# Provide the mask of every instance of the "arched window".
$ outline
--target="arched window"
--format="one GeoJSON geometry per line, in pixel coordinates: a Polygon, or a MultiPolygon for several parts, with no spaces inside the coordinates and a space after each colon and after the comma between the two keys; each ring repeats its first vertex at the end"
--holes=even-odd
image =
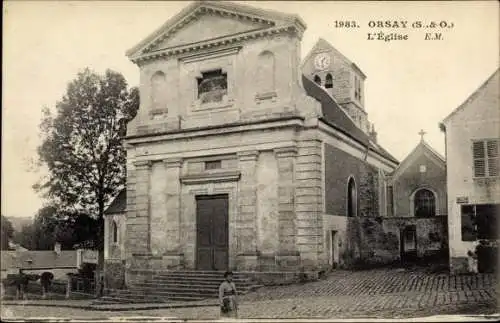
{"type": "Polygon", "coordinates": [[[414,215],[418,217],[429,217],[435,215],[436,207],[436,200],[435,196],[433,192],[427,189],[420,189],[414,193],[414,215]]]}
{"type": "Polygon", "coordinates": [[[112,229],[113,243],[118,243],[118,226],[115,220],[112,220],[112,229]]]}
{"type": "Polygon", "coordinates": [[[151,98],[154,109],[161,108],[165,108],[163,106],[166,102],[166,91],[167,93],[166,84],[166,74],[161,71],[157,71],[152,75],[151,80],[151,98]]]}
{"type": "Polygon", "coordinates": [[[258,93],[267,93],[275,91],[275,58],[273,53],[269,51],[265,51],[258,55],[257,75],[258,93]]]}
{"type": "Polygon", "coordinates": [[[320,77],[317,75],[315,75],[314,78],[314,82],[320,86],[322,85],[322,82],[321,77],[320,77]]]}
{"type": "Polygon", "coordinates": [[[331,74],[329,72],[326,76],[325,81],[325,88],[333,88],[333,79],[331,74]]]}
{"type": "Polygon", "coordinates": [[[347,194],[347,216],[349,217],[353,217],[357,216],[357,195],[356,184],[354,180],[354,178],[350,177],[348,181],[347,194]]]}

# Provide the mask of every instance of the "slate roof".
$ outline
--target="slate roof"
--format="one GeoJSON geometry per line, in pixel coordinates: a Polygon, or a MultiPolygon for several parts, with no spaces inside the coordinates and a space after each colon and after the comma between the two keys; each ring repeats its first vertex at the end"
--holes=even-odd
{"type": "Polygon", "coordinates": [[[321,104],[323,116],[321,119],[347,136],[353,139],[373,151],[379,154],[385,158],[395,163],[399,163],[397,159],[394,157],[386,150],[379,145],[371,142],[369,136],[355,125],[355,124],[334,99],[321,87],[304,75],[302,75],[302,83],[307,95],[312,97],[319,101],[321,104]]]}
{"type": "Polygon", "coordinates": [[[126,189],[124,189],[120,191],[120,192],[111,203],[104,213],[106,215],[113,214],[124,213],[126,209],[126,189]]]}
{"type": "Polygon", "coordinates": [[[61,251],[59,255],[54,251],[1,251],[1,269],[6,270],[10,268],[39,269],[72,268],[77,268],[77,254],[76,250],[68,251],[61,251]]]}

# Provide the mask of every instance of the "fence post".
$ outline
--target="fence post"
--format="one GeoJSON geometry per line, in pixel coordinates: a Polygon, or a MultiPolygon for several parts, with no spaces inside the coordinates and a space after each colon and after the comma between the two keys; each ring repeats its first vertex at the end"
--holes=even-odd
{"type": "Polygon", "coordinates": [[[66,299],[69,299],[71,294],[71,275],[67,275],[67,279],[66,292],[66,299]]]}

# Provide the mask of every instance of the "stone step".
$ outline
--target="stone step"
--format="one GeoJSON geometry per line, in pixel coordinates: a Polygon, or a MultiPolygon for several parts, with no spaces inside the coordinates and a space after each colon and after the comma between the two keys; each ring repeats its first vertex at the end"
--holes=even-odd
{"type": "Polygon", "coordinates": [[[181,289],[173,290],[153,290],[149,289],[145,290],[134,288],[127,292],[117,293],[110,293],[109,296],[121,296],[129,298],[132,297],[156,297],[160,298],[183,297],[194,297],[198,298],[209,297],[215,297],[219,294],[217,292],[208,290],[185,290],[181,289]]]}
{"type": "MultiPolygon", "coordinates": [[[[132,285],[129,289],[123,290],[119,290],[107,289],[104,297],[98,300],[101,304],[122,303],[166,302],[171,301],[195,301],[207,299],[217,298],[219,285],[224,279],[224,272],[194,271],[163,271],[154,273],[149,280],[132,285]]],[[[234,277],[234,281],[238,289],[239,294],[243,295],[261,286],[244,275],[235,273],[234,277]]]]}
{"type": "MultiPolygon", "coordinates": [[[[162,291],[171,290],[184,290],[188,291],[193,290],[216,291],[215,292],[219,291],[219,285],[213,285],[191,284],[178,283],[166,284],[161,284],[149,283],[139,283],[135,284],[130,288],[136,289],[140,289],[149,291],[153,290],[164,290],[162,291]]],[[[239,293],[240,292],[246,292],[260,286],[252,285],[246,286],[236,286],[239,293]]]]}
{"type": "MultiPolygon", "coordinates": [[[[212,278],[220,280],[224,280],[224,276],[223,273],[217,272],[206,272],[186,271],[162,271],[156,272],[152,276],[159,277],[193,277],[208,278],[212,278]]],[[[248,279],[247,275],[234,273],[233,276],[233,280],[237,280],[248,279]]]]}
{"type": "Polygon", "coordinates": [[[120,294],[116,295],[108,295],[104,296],[93,302],[93,304],[98,303],[104,304],[105,303],[161,303],[165,301],[166,300],[156,297],[152,296],[146,297],[139,295],[125,295],[120,294]]]}
{"type": "MultiPolygon", "coordinates": [[[[175,281],[202,282],[206,282],[209,283],[218,284],[220,285],[224,280],[222,279],[197,277],[165,276],[155,276],[148,279],[146,280],[151,281],[153,281],[161,283],[161,282],[166,281],[170,282],[175,281]]],[[[239,280],[234,280],[232,281],[236,284],[251,284],[255,282],[249,279],[237,279],[239,280]]]]}
{"type": "MultiPolygon", "coordinates": [[[[171,280],[169,281],[147,281],[133,284],[133,286],[150,287],[156,287],[175,286],[190,287],[211,288],[218,289],[221,283],[211,282],[192,281],[182,280],[171,280]]],[[[255,283],[241,283],[236,285],[237,290],[244,289],[259,285],[255,283]]]]}
{"type": "Polygon", "coordinates": [[[202,290],[199,292],[196,290],[185,290],[181,289],[173,290],[165,290],[145,289],[135,287],[127,290],[111,291],[105,296],[112,296],[116,295],[130,297],[134,296],[135,297],[159,297],[164,298],[168,296],[177,296],[188,297],[191,295],[195,295],[196,297],[200,297],[200,295],[209,294],[213,293],[215,291],[207,290],[202,290]]]}
{"type": "MultiPolygon", "coordinates": [[[[221,281],[206,280],[190,279],[186,279],[166,278],[160,279],[155,278],[139,283],[135,284],[141,284],[146,283],[158,285],[163,285],[180,284],[202,286],[213,286],[220,287],[221,281]]],[[[240,287],[249,286],[255,285],[256,283],[248,281],[243,282],[235,282],[236,288],[240,287]]]]}
{"type": "MultiPolygon", "coordinates": [[[[187,276],[187,275],[191,275],[200,276],[200,275],[207,276],[214,276],[223,277],[225,272],[226,271],[208,271],[186,270],[156,270],[154,271],[150,271],[150,273],[152,273],[160,275],[165,274],[180,273],[187,276]]],[[[149,272],[147,271],[143,271],[131,270],[130,272],[134,274],[138,274],[136,273],[143,274],[149,272]]],[[[239,272],[233,272],[233,277],[243,276],[246,274],[239,272]]]]}
{"type": "Polygon", "coordinates": [[[170,301],[197,301],[202,300],[208,298],[213,298],[209,295],[204,296],[181,293],[177,293],[155,292],[154,294],[150,293],[144,294],[143,292],[134,290],[130,291],[117,293],[111,293],[99,299],[105,302],[116,302],[139,303],[162,303],[170,301]]]}

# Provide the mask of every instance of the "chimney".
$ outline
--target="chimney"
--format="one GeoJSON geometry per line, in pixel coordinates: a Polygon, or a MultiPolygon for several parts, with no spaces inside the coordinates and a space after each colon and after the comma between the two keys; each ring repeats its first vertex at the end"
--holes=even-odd
{"type": "Polygon", "coordinates": [[[54,252],[58,255],[62,254],[61,253],[61,244],[58,242],[56,242],[54,248],[54,252]]]}
{"type": "Polygon", "coordinates": [[[372,122],[371,127],[372,125],[371,130],[369,133],[370,140],[371,140],[375,143],[377,143],[377,132],[375,130],[374,125],[372,122]]]}

